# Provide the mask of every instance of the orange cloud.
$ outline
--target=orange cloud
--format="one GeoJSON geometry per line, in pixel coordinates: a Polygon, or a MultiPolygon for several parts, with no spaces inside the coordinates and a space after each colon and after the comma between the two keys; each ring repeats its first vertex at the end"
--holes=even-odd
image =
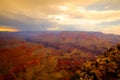
{"type": "Polygon", "coordinates": [[[19,30],[14,28],[8,27],[0,27],[0,31],[4,31],[11,32],[18,32],[19,30]]]}
{"type": "MultiPolygon", "coordinates": [[[[24,31],[25,30],[46,30],[50,31],[55,30],[82,30],[99,31],[107,33],[111,33],[120,34],[119,32],[120,28],[119,28],[120,26],[118,26],[120,18],[120,10],[119,6],[120,0],[89,0],[91,1],[85,0],[30,0],[0,0],[0,25],[17,26],[17,28],[18,28],[24,31]],[[113,27],[108,27],[111,26],[113,27]],[[100,27],[101,26],[103,27],[100,27]],[[117,26],[119,27],[116,27],[117,26]]],[[[11,27],[11,28],[6,27],[2,28],[0,26],[0,31],[20,31],[16,29],[15,29],[11,27]]]]}

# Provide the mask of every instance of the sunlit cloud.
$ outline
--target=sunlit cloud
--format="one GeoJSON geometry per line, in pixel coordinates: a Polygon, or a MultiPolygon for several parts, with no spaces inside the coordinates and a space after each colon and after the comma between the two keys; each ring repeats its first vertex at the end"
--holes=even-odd
{"type": "Polygon", "coordinates": [[[54,27],[49,27],[45,30],[50,31],[59,31],[60,29],[60,27],[56,27],[58,26],[54,27]]]}
{"type": "Polygon", "coordinates": [[[104,33],[105,33],[109,34],[107,33],[112,34],[114,33],[115,34],[120,34],[120,25],[115,25],[117,26],[111,26],[98,29],[100,31],[104,33]]]}
{"type": "Polygon", "coordinates": [[[58,6],[59,9],[64,11],[68,11],[70,9],[68,7],[64,6],[58,6]]]}
{"type": "MultiPolygon", "coordinates": [[[[11,26],[15,26],[12,28],[16,28],[24,31],[39,30],[45,30],[49,31],[62,30],[70,31],[75,30],[82,31],[80,30],[95,31],[107,32],[108,31],[103,29],[108,29],[109,26],[113,26],[112,28],[119,25],[120,23],[116,24],[118,25],[114,24],[115,20],[116,22],[120,20],[120,9],[117,7],[120,7],[118,3],[120,2],[119,0],[90,0],[92,1],[84,0],[63,0],[65,1],[57,0],[30,0],[32,1],[26,0],[1,0],[0,3],[0,25],[11,26]],[[104,24],[105,23],[107,24],[104,24]]],[[[114,31],[113,33],[115,33],[114,31]]]]}
{"type": "Polygon", "coordinates": [[[0,25],[0,31],[4,31],[11,32],[16,32],[20,31],[20,30],[10,27],[4,26],[6,27],[1,27],[0,25]]]}

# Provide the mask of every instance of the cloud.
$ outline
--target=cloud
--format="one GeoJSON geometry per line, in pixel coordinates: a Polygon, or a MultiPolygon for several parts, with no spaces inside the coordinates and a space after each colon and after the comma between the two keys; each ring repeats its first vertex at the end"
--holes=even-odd
{"type": "Polygon", "coordinates": [[[114,34],[112,33],[116,34],[120,34],[120,25],[116,25],[114,26],[110,26],[102,28],[97,29],[100,31],[108,34],[109,33],[110,34],[114,34]]]}
{"type": "Polygon", "coordinates": [[[0,7],[0,11],[5,11],[17,13],[22,14],[29,16],[36,17],[34,18],[39,18],[43,16],[44,18],[46,15],[53,14],[51,15],[58,14],[62,14],[63,12],[64,11],[60,10],[58,6],[63,6],[65,5],[69,7],[78,6],[76,5],[86,6],[91,4],[95,2],[97,0],[86,1],[88,0],[62,0],[64,1],[58,0],[30,0],[32,1],[26,0],[1,0],[0,7]]]}
{"type": "Polygon", "coordinates": [[[93,10],[87,10],[81,7],[75,10],[77,11],[73,12],[72,11],[72,10],[68,13],[71,18],[74,19],[81,19],[85,21],[85,20],[89,20],[89,21],[93,22],[93,21],[97,23],[104,22],[110,22],[118,20],[120,20],[120,10],[114,10],[116,11],[112,10],[101,11],[93,10]]]}
{"type": "Polygon", "coordinates": [[[37,30],[66,30],[70,31],[75,30],[80,31],[78,30],[96,31],[103,30],[103,28],[107,30],[109,26],[113,26],[112,28],[119,25],[120,15],[120,9],[119,0],[90,0],[92,1],[84,0],[43,0],[1,0],[0,3],[0,25],[13,26],[13,28],[17,28],[24,31],[37,30]],[[118,23],[115,23],[116,22],[118,23]]]}
{"type": "Polygon", "coordinates": [[[90,4],[92,5],[87,6],[87,9],[92,10],[96,10],[100,11],[107,10],[120,10],[120,4],[119,6],[120,0],[97,0],[95,4],[90,4]]]}
{"type": "Polygon", "coordinates": [[[111,10],[103,11],[87,10],[83,8],[80,8],[76,9],[76,11],[78,13],[75,13],[72,15],[71,16],[72,12],[73,14],[72,10],[67,13],[63,15],[49,15],[49,18],[52,19],[56,20],[57,24],[58,22],[59,24],[65,26],[63,27],[61,26],[63,29],[68,30],[66,29],[71,30],[93,30],[94,32],[95,28],[97,30],[96,26],[97,27],[100,27],[100,25],[102,29],[104,25],[104,27],[106,27],[105,25],[111,26],[112,25],[113,25],[120,24],[119,22],[120,18],[120,12],[119,10],[115,11],[111,10]],[[68,27],[65,27],[66,25],[68,27]],[[114,23],[117,22],[116,24],[114,23]],[[70,27],[72,28],[67,28],[70,27]],[[111,25],[109,25],[110,23],[111,25]],[[80,9],[82,10],[79,10],[80,9]]]}
{"type": "Polygon", "coordinates": [[[45,30],[52,31],[59,31],[60,29],[60,27],[56,26],[54,27],[49,27],[45,30]]]}
{"type": "Polygon", "coordinates": [[[15,28],[13,28],[9,26],[2,26],[1,24],[0,29],[0,31],[4,31],[13,32],[21,31],[15,28]]]}
{"type": "Polygon", "coordinates": [[[27,16],[15,14],[10,14],[12,15],[8,17],[2,16],[0,16],[0,25],[13,26],[11,27],[16,28],[20,30],[27,31],[32,31],[45,30],[49,27],[52,27],[58,24],[52,21],[53,20],[45,19],[35,19],[27,16]],[[11,16],[15,15],[14,16],[14,17],[11,16]]]}

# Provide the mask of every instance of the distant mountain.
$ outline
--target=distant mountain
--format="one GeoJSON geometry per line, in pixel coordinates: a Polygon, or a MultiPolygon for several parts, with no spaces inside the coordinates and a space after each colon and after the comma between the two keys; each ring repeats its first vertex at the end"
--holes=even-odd
{"type": "Polygon", "coordinates": [[[41,32],[37,31],[30,31],[26,32],[20,32],[6,33],[4,34],[3,32],[4,36],[6,34],[11,35],[12,33],[12,35],[18,37],[19,35],[19,39],[21,37],[25,40],[29,42],[37,43],[42,44],[47,47],[54,47],[52,48],[63,50],[68,52],[75,48],[76,48],[84,52],[86,52],[94,54],[100,54],[110,47],[120,42],[120,35],[109,34],[105,34],[100,32],[95,32],[79,31],[39,31],[41,32]]]}
{"type": "Polygon", "coordinates": [[[24,36],[24,39],[30,42],[33,42],[42,44],[47,47],[52,47],[57,49],[61,49],[66,51],[70,51],[72,49],[76,48],[83,51],[95,54],[97,53],[97,54],[101,53],[107,49],[108,48],[120,42],[120,35],[108,34],[104,34],[100,32],[93,32],[77,31],[43,31],[39,32],[20,32],[15,35],[19,35],[24,36]]]}

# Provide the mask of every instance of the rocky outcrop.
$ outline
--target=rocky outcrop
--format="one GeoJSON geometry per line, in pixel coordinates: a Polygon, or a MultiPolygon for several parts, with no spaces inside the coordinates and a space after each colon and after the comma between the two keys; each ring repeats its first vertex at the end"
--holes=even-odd
{"type": "Polygon", "coordinates": [[[79,74],[80,80],[120,80],[120,44],[118,44],[118,45],[114,47],[109,49],[105,52],[104,53],[103,55],[97,57],[96,61],[94,62],[87,61],[84,65],[83,65],[81,70],[76,71],[75,75],[78,74],[79,74]]]}

